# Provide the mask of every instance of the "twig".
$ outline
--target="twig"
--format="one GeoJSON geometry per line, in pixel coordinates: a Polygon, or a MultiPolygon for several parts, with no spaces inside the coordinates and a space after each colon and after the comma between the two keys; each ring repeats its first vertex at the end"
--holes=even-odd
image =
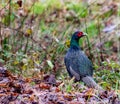
{"type": "Polygon", "coordinates": [[[1,29],[1,22],[0,24],[0,48],[2,48],[2,40],[1,29]]]}
{"type": "Polygon", "coordinates": [[[9,5],[9,20],[8,23],[9,21],[8,25],[10,26],[11,20],[11,0],[10,0],[9,5]]]}
{"type": "MultiPolygon", "coordinates": [[[[23,35],[22,36],[26,34],[24,32],[19,30],[19,29],[12,28],[8,26],[5,26],[1,21],[0,23],[1,25],[0,26],[4,28],[8,28],[19,33],[21,34],[19,35],[23,35]]],[[[32,39],[34,43],[38,43],[39,45],[40,42],[35,40],[32,36],[31,39],[32,39]]]]}
{"type": "MultiPolygon", "coordinates": [[[[118,61],[120,65],[120,35],[118,38],[118,47],[117,45],[118,49],[118,61]]],[[[119,24],[117,27],[117,34],[120,34],[118,32],[119,28],[119,24]]],[[[119,14],[119,12],[118,13],[117,15],[118,19],[120,19],[119,14]]],[[[120,6],[118,9],[118,11],[120,10],[120,6]]]]}
{"type": "MultiPolygon", "coordinates": [[[[98,17],[98,27],[97,25],[98,29],[98,35],[100,43],[102,42],[101,34],[100,30],[100,26],[99,19],[98,17]]],[[[103,46],[101,44],[100,51],[100,57],[101,61],[104,61],[103,54],[103,46]]]]}
{"type": "Polygon", "coordinates": [[[80,14],[80,15],[87,9],[93,4],[98,0],[96,0],[89,5],[87,5],[87,7],[83,9],[83,10],[80,14]]]}
{"type": "Polygon", "coordinates": [[[26,34],[18,29],[12,28],[3,24],[4,23],[0,22],[1,26],[1,27],[5,28],[9,28],[9,29],[19,32],[17,33],[26,34]]]}
{"type": "Polygon", "coordinates": [[[29,11],[25,17],[24,17],[22,22],[21,23],[21,24],[18,28],[18,30],[20,30],[24,24],[23,24],[26,19],[29,15],[28,15],[33,6],[34,6],[35,2],[34,2],[31,7],[29,11]]]}
{"type": "MultiPolygon", "coordinates": [[[[89,52],[91,60],[92,59],[92,55],[93,56],[91,52],[91,47],[88,36],[87,34],[86,38],[87,36],[87,41],[89,52]]],[[[88,34],[87,24],[86,19],[85,17],[85,21],[86,33],[88,34]]]]}
{"type": "Polygon", "coordinates": [[[30,37],[27,37],[27,41],[25,47],[24,54],[26,54],[28,45],[29,40],[28,42],[29,38],[30,37]]]}
{"type": "Polygon", "coordinates": [[[8,6],[11,1],[12,0],[9,0],[7,4],[6,3],[6,7],[5,5],[4,7],[0,9],[0,12],[8,6]]]}

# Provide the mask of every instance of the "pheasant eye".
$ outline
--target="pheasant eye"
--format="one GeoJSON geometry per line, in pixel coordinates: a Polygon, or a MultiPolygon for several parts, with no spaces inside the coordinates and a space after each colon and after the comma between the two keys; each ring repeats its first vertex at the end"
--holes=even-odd
{"type": "Polygon", "coordinates": [[[79,37],[81,37],[83,34],[83,32],[80,32],[76,35],[79,37]]]}

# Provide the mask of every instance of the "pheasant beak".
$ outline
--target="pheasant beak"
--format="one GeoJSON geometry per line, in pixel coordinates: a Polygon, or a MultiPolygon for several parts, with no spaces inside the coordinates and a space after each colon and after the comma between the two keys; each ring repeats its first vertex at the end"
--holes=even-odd
{"type": "Polygon", "coordinates": [[[87,36],[87,33],[84,33],[80,36],[82,37],[87,36]]]}
{"type": "Polygon", "coordinates": [[[83,33],[83,36],[87,36],[87,33],[83,33]]]}

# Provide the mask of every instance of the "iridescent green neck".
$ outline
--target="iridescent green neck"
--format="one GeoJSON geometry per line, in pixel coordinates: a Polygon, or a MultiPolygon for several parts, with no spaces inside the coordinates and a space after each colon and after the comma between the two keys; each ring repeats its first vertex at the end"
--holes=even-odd
{"type": "Polygon", "coordinates": [[[71,47],[80,49],[79,42],[79,40],[71,39],[70,46],[71,47]]]}

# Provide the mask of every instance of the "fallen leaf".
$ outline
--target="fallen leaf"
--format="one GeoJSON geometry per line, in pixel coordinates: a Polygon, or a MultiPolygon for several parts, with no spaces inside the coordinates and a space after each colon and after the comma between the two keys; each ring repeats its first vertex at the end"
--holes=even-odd
{"type": "Polygon", "coordinates": [[[54,65],[53,64],[50,60],[47,60],[47,62],[51,69],[53,69],[54,65]]]}
{"type": "Polygon", "coordinates": [[[64,97],[66,99],[69,101],[73,100],[73,96],[69,94],[65,94],[64,97]]]}
{"type": "Polygon", "coordinates": [[[91,88],[89,89],[85,92],[84,96],[89,97],[93,96],[94,94],[94,89],[91,88]]]}
{"type": "Polygon", "coordinates": [[[46,84],[42,82],[42,83],[39,84],[39,88],[44,89],[50,89],[50,85],[48,84],[46,84]]]}

